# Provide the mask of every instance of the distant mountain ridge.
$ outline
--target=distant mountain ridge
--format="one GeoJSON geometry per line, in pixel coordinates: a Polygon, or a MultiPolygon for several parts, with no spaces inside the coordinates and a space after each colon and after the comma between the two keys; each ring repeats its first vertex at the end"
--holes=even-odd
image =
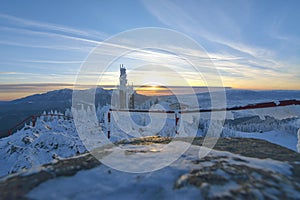
{"type": "MultiPolygon", "coordinates": [[[[47,92],[42,94],[37,94],[14,100],[8,101],[0,102],[0,137],[7,135],[7,130],[17,123],[31,115],[41,114],[44,111],[48,111],[55,110],[63,112],[72,106],[72,99],[73,89],[62,89],[47,92]]],[[[257,103],[271,101],[294,99],[300,99],[300,90],[272,90],[266,91],[244,90],[226,89],[227,106],[231,107],[239,105],[246,105],[252,103],[257,103]]],[[[112,90],[106,90],[100,87],[97,87],[95,93],[95,102],[96,106],[100,106],[110,104],[112,92],[112,90]]],[[[210,101],[210,93],[199,93],[198,96],[200,106],[205,105],[210,101]]],[[[151,98],[140,94],[136,94],[135,99],[136,104],[139,105],[151,98]]],[[[168,96],[159,98],[161,100],[165,100],[168,96]]]]}
{"type": "MultiPolygon", "coordinates": [[[[44,111],[48,111],[55,110],[63,112],[68,108],[72,107],[72,99],[73,89],[61,89],[40,94],[36,94],[32,95],[22,98],[10,101],[3,102],[2,104],[0,101],[0,138],[7,135],[7,130],[13,127],[17,123],[21,121],[31,115],[36,115],[40,114],[44,111]]],[[[95,90],[95,106],[101,106],[106,105],[111,103],[112,90],[106,90],[100,87],[92,89],[82,90],[84,95],[84,92],[89,92],[89,90],[95,90]]],[[[136,93],[135,98],[135,102],[140,103],[150,98],[136,93]]]]}
{"type": "Polygon", "coordinates": [[[47,100],[58,101],[65,101],[66,99],[70,99],[72,98],[72,94],[73,90],[69,89],[60,89],[62,90],[57,90],[46,92],[47,93],[37,94],[31,95],[26,97],[14,100],[13,100],[10,102],[17,103],[24,102],[22,103],[29,102],[35,102],[47,100]]]}
{"type": "MultiPolygon", "coordinates": [[[[55,90],[40,94],[36,94],[22,98],[10,101],[4,103],[0,103],[0,137],[7,135],[7,130],[13,126],[18,122],[31,115],[35,115],[40,114],[44,111],[48,111],[55,110],[63,112],[68,108],[72,107],[72,96],[73,90],[69,89],[62,89],[60,90],[55,90]]],[[[105,105],[110,103],[111,96],[111,92],[102,88],[97,88],[95,94],[95,99],[96,105],[101,105],[99,106],[105,105]]]]}

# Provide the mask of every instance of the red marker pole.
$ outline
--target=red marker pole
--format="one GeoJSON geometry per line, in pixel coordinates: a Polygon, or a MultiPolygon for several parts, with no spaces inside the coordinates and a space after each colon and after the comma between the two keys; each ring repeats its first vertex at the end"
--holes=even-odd
{"type": "Polygon", "coordinates": [[[179,134],[178,127],[179,120],[179,116],[178,112],[175,112],[175,133],[178,134],[179,134]]]}
{"type": "Polygon", "coordinates": [[[107,136],[109,140],[110,138],[110,124],[111,118],[111,114],[112,113],[108,112],[108,118],[107,131],[108,129],[107,136]]]}
{"type": "Polygon", "coordinates": [[[36,120],[35,116],[31,116],[32,120],[32,126],[35,127],[36,120]]]}

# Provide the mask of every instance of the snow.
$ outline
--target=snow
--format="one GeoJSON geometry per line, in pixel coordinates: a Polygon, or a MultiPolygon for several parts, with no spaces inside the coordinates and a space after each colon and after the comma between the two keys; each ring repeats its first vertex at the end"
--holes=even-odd
{"type": "Polygon", "coordinates": [[[86,150],[77,134],[74,124],[71,120],[67,120],[57,117],[43,117],[38,119],[34,127],[27,125],[19,131],[8,137],[0,139],[0,177],[8,174],[9,173],[16,172],[24,168],[30,168],[34,166],[39,166],[46,163],[49,163],[56,159],[69,157],[86,151],[86,150]]]}
{"type": "Polygon", "coordinates": [[[210,156],[217,157],[221,157],[221,160],[227,161],[228,163],[233,164],[247,166],[253,168],[259,169],[264,171],[275,172],[280,173],[286,175],[291,175],[291,166],[288,164],[284,162],[279,161],[270,159],[269,158],[265,159],[261,159],[248,157],[243,156],[229,152],[223,151],[212,150],[209,155],[210,156]]]}
{"type": "MultiPolygon", "coordinates": [[[[128,173],[115,170],[103,165],[90,170],[82,171],[71,177],[60,177],[43,183],[31,191],[28,195],[29,198],[36,199],[99,199],[115,199],[117,198],[128,199],[203,199],[203,193],[196,187],[185,182],[189,175],[182,175],[196,169],[200,169],[209,164],[213,163],[213,161],[206,161],[200,164],[194,164],[198,160],[199,146],[192,145],[179,159],[168,166],[162,169],[148,173],[128,173]],[[177,185],[181,187],[178,188],[174,187],[177,185]]],[[[267,159],[250,158],[227,152],[218,151],[212,150],[209,155],[214,161],[224,160],[229,165],[242,166],[246,166],[266,172],[280,173],[285,176],[291,175],[291,167],[288,163],[267,159]]],[[[222,186],[218,184],[209,186],[208,191],[210,197],[221,197],[228,194],[233,190],[238,190],[241,186],[236,182],[232,180],[227,182],[222,186]]],[[[149,151],[142,153],[137,153],[135,158],[137,162],[134,163],[139,166],[139,160],[145,157],[151,157],[157,153],[149,151]]],[[[224,176],[225,180],[230,176],[218,170],[215,173],[220,176],[224,176]]],[[[289,188],[293,194],[300,194],[293,188],[289,188]]],[[[137,147],[144,150],[150,147],[141,145],[137,147]]],[[[269,191],[270,194],[274,194],[274,191],[269,191]]],[[[201,187],[206,187],[204,182],[201,187]]],[[[168,152],[165,157],[170,156],[168,152]]]]}
{"type": "MultiPolygon", "coordinates": [[[[201,93],[197,93],[196,96],[198,99],[200,108],[205,109],[209,109],[211,106],[211,102],[212,96],[214,99],[214,108],[217,108],[245,106],[251,104],[261,103],[268,102],[273,102],[277,103],[283,100],[300,99],[300,94],[299,90],[256,90],[245,90],[231,89],[227,89],[224,91],[217,91],[209,93],[207,92],[201,93]],[[226,98],[223,98],[224,94],[226,98]]],[[[195,95],[189,95],[187,94],[183,96],[177,95],[182,99],[181,103],[188,105],[190,109],[199,109],[196,104],[192,103],[191,99],[193,99],[195,95]]],[[[164,96],[158,98],[159,102],[166,102],[170,104],[177,103],[178,101],[175,96],[164,96]]],[[[147,105],[143,105],[142,107],[147,108],[147,105]]],[[[149,101],[153,102],[153,99],[149,101]]]]}
{"type": "MultiPolygon", "coordinates": [[[[187,194],[186,191],[178,191],[174,193],[173,189],[173,184],[177,176],[179,176],[183,169],[176,169],[176,166],[168,167],[155,172],[145,173],[128,173],[112,169],[104,165],[98,167],[91,170],[78,172],[74,177],[66,178],[58,178],[57,181],[51,180],[39,186],[28,195],[30,198],[47,199],[60,199],[64,198],[81,199],[94,199],[98,198],[105,199],[114,199],[118,198],[127,199],[134,199],[143,197],[147,199],[154,198],[159,199],[172,197],[176,199],[189,198],[194,198],[199,197],[200,193],[198,189],[194,188],[187,194]]],[[[157,154],[151,151],[147,151],[144,153],[139,153],[135,154],[136,161],[143,160],[145,156],[154,158],[157,154]]],[[[140,145],[134,149],[147,150],[154,147],[140,145]]],[[[171,156],[172,152],[169,152],[164,156],[166,160],[171,156]]],[[[141,165],[141,162],[135,162],[134,165],[141,165]]],[[[187,163],[180,167],[184,168],[189,164],[187,163]]],[[[128,148],[134,148],[131,144],[128,148]]],[[[139,167],[145,167],[143,165],[139,167]]],[[[200,149],[196,147],[195,149],[200,149]]]]}
{"type": "Polygon", "coordinates": [[[245,122],[234,124],[225,124],[223,130],[223,136],[228,137],[255,138],[265,140],[272,143],[288,148],[294,151],[298,151],[297,146],[298,141],[297,132],[300,126],[300,106],[292,105],[294,106],[289,106],[270,108],[257,109],[249,110],[233,111],[231,112],[233,117],[228,119],[232,120],[237,119],[235,120],[243,119],[245,122]],[[260,117],[252,122],[248,117],[260,117]]]}
{"type": "Polygon", "coordinates": [[[214,185],[210,187],[212,187],[210,192],[209,195],[210,198],[218,198],[216,197],[222,198],[222,196],[228,196],[230,195],[230,191],[235,190],[236,190],[240,187],[239,186],[236,182],[230,181],[228,181],[225,185],[224,187],[224,185],[220,186],[221,185],[214,185]]]}
{"type": "MultiPolygon", "coordinates": [[[[120,113],[112,112],[112,122],[110,123],[111,139],[107,140],[107,113],[110,107],[109,106],[97,107],[99,108],[90,107],[74,112],[82,121],[85,126],[79,126],[72,120],[63,119],[58,117],[39,117],[34,128],[30,124],[8,137],[0,139],[0,177],[20,170],[38,166],[55,161],[55,159],[66,158],[109,143],[136,137],[143,137],[155,135],[172,137],[176,137],[175,130],[175,114],[139,113],[120,113]],[[95,110],[97,116],[89,116],[88,113],[95,110]],[[89,138],[77,132],[89,132],[89,138]],[[102,130],[103,134],[98,133],[102,130]]],[[[226,121],[221,134],[222,137],[232,137],[253,138],[262,139],[285,147],[295,151],[300,151],[300,121],[299,116],[300,110],[300,106],[286,106],[284,107],[270,108],[236,111],[218,114],[204,113],[200,115],[192,113],[180,115],[179,125],[178,129],[181,137],[187,137],[204,136],[211,133],[217,133],[222,123],[222,118],[226,116],[226,120],[234,120],[245,119],[243,123],[235,122],[229,125],[226,121]],[[246,118],[258,116],[257,122],[247,122],[246,118]],[[214,119],[210,120],[213,115],[214,119]]],[[[228,103],[227,107],[243,106],[252,103],[271,101],[277,102],[281,100],[295,98],[300,98],[300,93],[296,91],[258,91],[228,90],[226,92],[228,103]]],[[[170,105],[177,102],[172,96],[155,98],[155,100],[147,101],[144,105],[140,105],[141,108],[148,108],[154,110],[168,110],[170,105]]],[[[209,96],[208,93],[197,94],[201,108],[210,108],[209,96]]],[[[190,98],[189,94],[181,97],[184,103],[188,104],[190,98]]],[[[67,110],[65,115],[72,116],[71,110],[67,110]]],[[[194,105],[189,105],[192,109],[194,105]]],[[[151,146],[151,148],[161,148],[151,146]]],[[[158,164],[157,167],[162,166],[158,164]]]]}
{"type": "Polygon", "coordinates": [[[297,135],[298,136],[297,149],[297,150],[300,154],[300,129],[299,127],[297,135]]]}
{"type": "MultiPolygon", "coordinates": [[[[4,176],[10,173],[19,171],[25,168],[29,168],[51,162],[56,159],[70,157],[86,151],[86,148],[91,149],[108,143],[136,137],[143,137],[153,135],[170,136],[175,138],[175,121],[174,114],[158,115],[160,114],[145,115],[138,113],[134,113],[129,116],[130,121],[123,119],[128,119],[128,114],[123,114],[113,115],[111,126],[111,138],[109,141],[105,135],[101,136],[97,130],[92,129],[93,138],[79,137],[73,120],[68,120],[57,117],[42,117],[38,119],[35,127],[27,125],[21,130],[9,137],[0,139],[0,176],[4,176]]],[[[263,130],[263,132],[251,132],[240,131],[239,125],[233,126],[224,125],[222,137],[232,137],[253,138],[262,139],[285,147],[295,151],[299,150],[299,141],[298,143],[300,122],[299,117],[295,118],[300,106],[288,106],[285,108],[275,108],[264,111],[259,111],[261,120],[266,120],[266,115],[273,115],[278,118],[277,124],[272,123],[268,125],[266,121],[261,121],[262,125],[258,123],[242,125],[244,130],[263,130]],[[288,117],[295,117],[290,119],[288,117]]],[[[210,123],[214,128],[214,121],[209,120],[209,114],[205,113],[199,117],[194,114],[182,114],[181,116],[179,131],[179,136],[186,136],[190,137],[206,135],[210,123]],[[198,128],[198,121],[204,126],[203,130],[198,128]]],[[[256,116],[258,112],[248,111],[235,111],[226,114],[229,119],[239,119],[243,117],[256,116]]],[[[108,106],[96,111],[99,119],[105,122],[101,125],[105,134],[106,134],[107,118],[105,116],[109,108],[108,106]]],[[[86,127],[80,127],[85,131],[90,130],[86,127]]],[[[69,109],[66,114],[70,115],[69,109]]],[[[83,115],[84,119],[89,118],[83,115]]],[[[158,164],[157,167],[164,166],[158,164]]],[[[80,114],[87,115],[85,112],[80,114]]],[[[90,122],[95,124],[96,122],[90,122]]]]}
{"type": "Polygon", "coordinates": [[[260,117],[260,119],[265,119],[265,116],[271,116],[277,119],[284,119],[288,118],[299,117],[300,113],[300,106],[292,105],[290,106],[277,107],[254,109],[250,110],[234,111],[233,110],[233,115],[238,115],[239,117],[246,116],[254,116],[256,115],[260,117]]]}
{"type": "Polygon", "coordinates": [[[135,174],[129,174],[122,172],[112,170],[103,165],[94,169],[80,172],[73,177],[68,179],[66,178],[59,178],[56,180],[50,181],[43,184],[31,192],[28,196],[29,198],[38,199],[113,199],[139,199],[143,197],[143,199],[153,199],[174,198],[178,199],[183,198],[196,199],[200,193],[198,189],[194,188],[187,193],[187,191],[179,191],[173,194],[172,186],[173,187],[174,176],[179,175],[175,170],[163,170],[159,173],[155,173],[139,175],[135,174]],[[164,179],[161,178],[163,174],[164,179]]]}
{"type": "Polygon", "coordinates": [[[235,137],[248,138],[252,138],[261,139],[269,142],[275,144],[285,147],[294,151],[298,151],[297,148],[297,139],[296,135],[285,133],[287,132],[279,131],[272,131],[260,133],[255,132],[249,133],[243,132],[239,132],[237,131],[235,135],[235,137]]]}
{"type": "Polygon", "coordinates": [[[110,155],[102,159],[101,158],[101,162],[110,167],[121,171],[133,173],[138,173],[149,172],[157,170],[163,168],[167,166],[179,158],[183,152],[185,152],[190,145],[190,143],[175,141],[173,141],[168,144],[154,144],[145,146],[141,145],[138,146],[134,145],[125,145],[120,147],[116,147],[111,150],[110,155]]]}

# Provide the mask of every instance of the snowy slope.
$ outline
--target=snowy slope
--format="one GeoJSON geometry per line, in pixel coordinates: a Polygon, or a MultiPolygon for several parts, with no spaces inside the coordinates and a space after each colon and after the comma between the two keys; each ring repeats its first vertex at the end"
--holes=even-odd
{"type": "Polygon", "coordinates": [[[223,132],[223,137],[232,137],[251,138],[255,138],[265,140],[275,144],[281,145],[294,151],[297,151],[297,144],[298,138],[297,133],[300,128],[300,105],[295,106],[290,106],[258,109],[237,111],[232,111],[232,118],[227,120],[224,125],[223,132]]]}
{"type": "Polygon", "coordinates": [[[19,131],[8,137],[0,139],[0,177],[8,174],[9,173],[16,172],[24,168],[30,168],[34,166],[37,166],[54,161],[56,157],[66,158],[67,157],[73,156],[79,153],[85,152],[85,148],[77,134],[74,124],[72,120],[67,120],[55,117],[39,118],[36,123],[35,127],[27,125],[19,131]]]}
{"type": "Polygon", "coordinates": [[[261,139],[269,142],[275,144],[282,146],[297,152],[297,147],[298,139],[296,135],[295,134],[291,134],[281,131],[277,131],[271,131],[262,133],[254,132],[243,132],[235,131],[235,135],[231,137],[246,138],[252,138],[261,139]]]}

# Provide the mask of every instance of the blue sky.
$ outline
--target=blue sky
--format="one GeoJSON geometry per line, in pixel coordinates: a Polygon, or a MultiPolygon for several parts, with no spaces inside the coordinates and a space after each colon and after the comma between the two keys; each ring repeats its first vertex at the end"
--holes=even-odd
{"type": "Polygon", "coordinates": [[[300,28],[299,24],[300,14],[300,1],[295,1],[202,1],[198,0],[192,1],[166,0],[162,1],[154,0],[138,1],[134,0],[122,1],[111,0],[91,1],[37,1],[15,1],[1,1],[0,16],[0,99],[11,99],[30,94],[60,88],[71,87],[75,80],[78,70],[91,51],[102,41],[116,34],[133,28],[154,27],[166,28],[178,31],[190,37],[202,45],[221,74],[224,86],[230,86],[236,88],[259,89],[300,89],[300,28]]]}

